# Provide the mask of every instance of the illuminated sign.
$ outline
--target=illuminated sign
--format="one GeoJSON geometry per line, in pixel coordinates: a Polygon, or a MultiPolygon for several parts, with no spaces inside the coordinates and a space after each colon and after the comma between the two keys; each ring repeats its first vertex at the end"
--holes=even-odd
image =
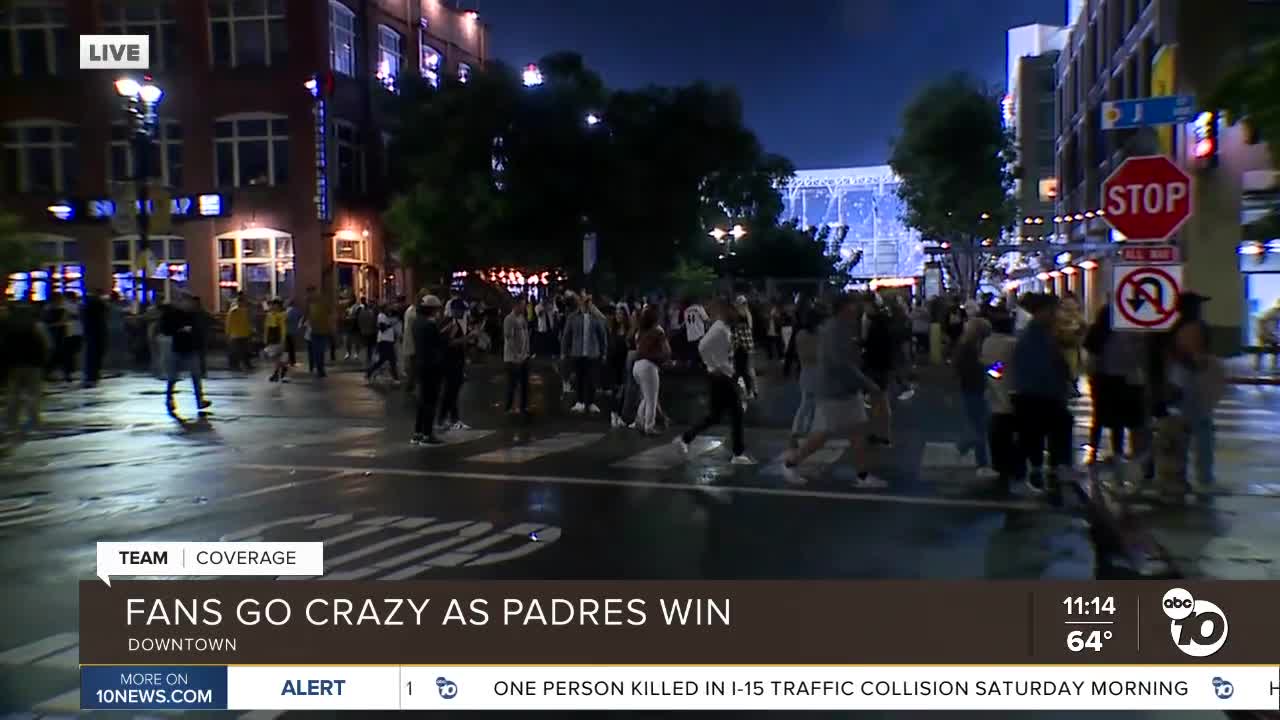
{"type": "MultiPolygon", "coordinates": [[[[170,215],[176,219],[187,220],[211,217],[221,217],[228,214],[229,203],[223,195],[217,194],[180,195],[170,199],[170,215]]],[[[119,210],[116,201],[109,199],[90,199],[76,202],[62,201],[49,205],[47,209],[51,216],[58,221],[69,222],[81,217],[87,220],[107,220],[115,216],[119,210]]],[[[135,213],[143,207],[140,200],[133,203],[135,213]]],[[[148,201],[148,210],[154,212],[154,201],[148,201]]]]}
{"type": "Polygon", "coordinates": [[[1049,201],[1058,198],[1059,183],[1057,178],[1044,178],[1039,181],[1039,197],[1041,201],[1049,201]]]}
{"type": "Polygon", "coordinates": [[[331,222],[331,194],[328,179],[328,164],[327,160],[328,136],[327,101],[322,97],[318,96],[314,104],[313,113],[315,126],[314,137],[314,147],[316,183],[314,198],[317,219],[323,222],[331,222]]]}

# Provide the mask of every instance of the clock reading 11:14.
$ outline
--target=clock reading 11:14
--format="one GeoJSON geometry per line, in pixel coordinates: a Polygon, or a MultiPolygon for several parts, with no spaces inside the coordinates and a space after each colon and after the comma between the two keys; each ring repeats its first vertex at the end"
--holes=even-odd
{"type": "Polygon", "coordinates": [[[1077,596],[1064,598],[1063,603],[1068,616],[1085,616],[1114,615],[1116,611],[1115,600],[1113,596],[1099,597],[1100,596],[1086,597],[1077,596]]]}

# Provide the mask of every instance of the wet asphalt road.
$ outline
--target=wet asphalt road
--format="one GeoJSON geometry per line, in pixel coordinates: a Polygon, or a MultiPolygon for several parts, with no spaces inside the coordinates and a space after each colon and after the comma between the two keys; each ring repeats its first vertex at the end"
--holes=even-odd
{"type": "MultiPolygon", "coordinates": [[[[304,376],[285,386],[217,373],[209,384],[212,414],[179,422],[165,415],[160,384],[142,376],[109,380],[98,389],[61,391],[49,398],[45,431],[0,461],[0,571],[7,580],[0,596],[6,621],[0,631],[0,711],[66,712],[76,706],[76,581],[93,577],[94,543],[101,540],[325,540],[327,573],[350,578],[1031,578],[1086,579],[1095,575],[1087,528],[1071,507],[1054,511],[1029,498],[994,499],[952,449],[960,424],[958,402],[942,383],[928,383],[897,411],[897,447],[876,454],[874,470],[892,484],[885,491],[853,492],[848,460],[830,452],[805,471],[811,482],[801,488],[783,484],[776,462],[788,441],[784,423],[797,398],[775,381],[752,411],[747,444],[759,467],[730,467],[722,429],[698,444],[685,462],[668,447],[674,431],[655,439],[607,427],[607,418],[568,416],[554,372],[535,379],[533,421],[512,420],[500,414],[501,381],[491,369],[475,368],[464,394],[464,416],[476,429],[450,435],[448,446],[425,449],[408,445],[412,406],[398,389],[368,387],[356,373],[336,373],[323,383],[304,376]]],[[[1223,463],[1242,463],[1239,497],[1269,494],[1252,472],[1279,451],[1247,438],[1223,443],[1223,463]]],[[[705,407],[697,379],[669,377],[663,405],[681,427],[705,407]]],[[[1271,413],[1277,399],[1253,388],[1239,406],[1271,413]]],[[[1270,414],[1253,414],[1244,435],[1273,434],[1276,425],[1270,414]]]]}

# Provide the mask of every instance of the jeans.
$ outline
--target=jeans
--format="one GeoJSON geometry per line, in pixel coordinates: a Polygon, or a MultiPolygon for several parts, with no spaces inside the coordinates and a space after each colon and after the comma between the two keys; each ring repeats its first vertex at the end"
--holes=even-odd
{"type": "Polygon", "coordinates": [[[100,379],[105,351],[105,338],[95,334],[86,334],[84,338],[84,358],[83,380],[85,384],[97,383],[100,379]]]}
{"type": "Polygon", "coordinates": [[[1070,445],[1073,419],[1064,400],[1045,397],[1019,395],[1014,397],[1014,404],[1019,442],[1024,458],[1034,472],[1043,468],[1045,451],[1047,445],[1051,467],[1071,467],[1070,445]]]}
{"type": "Polygon", "coordinates": [[[329,345],[330,337],[327,335],[312,333],[309,345],[310,364],[318,377],[326,377],[326,355],[329,345]]]}
{"type": "Polygon", "coordinates": [[[289,365],[294,366],[297,362],[297,351],[298,339],[297,335],[292,333],[285,336],[285,351],[287,355],[289,365]]]}
{"type": "Polygon", "coordinates": [[[245,370],[252,370],[250,346],[250,339],[247,337],[240,338],[229,338],[229,361],[230,369],[234,371],[245,370]]]}
{"type": "Polygon", "coordinates": [[[455,423],[460,421],[459,397],[465,374],[465,364],[458,362],[444,366],[443,389],[439,414],[441,423],[455,423]]]}
{"type": "Polygon", "coordinates": [[[966,414],[973,432],[973,443],[975,450],[975,459],[978,467],[990,467],[990,455],[988,445],[988,439],[990,427],[990,408],[984,391],[964,391],[963,396],[963,402],[966,414]]]}
{"type": "Polygon", "coordinates": [[[1195,455],[1196,481],[1202,485],[1207,486],[1213,485],[1215,481],[1214,474],[1216,430],[1211,415],[1207,415],[1190,419],[1191,445],[1195,455]]]}
{"type": "Polygon", "coordinates": [[[816,408],[816,394],[814,390],[816,382],[816,368],[802,367],[799,384],[801,393],[800,404],[793,418],[791,433],[796,436],[811,434],[816,408]]]}
{"type": "Polygon", "coordinates": [[[639,386],[642,398],[637,413],[636,424],[641,431],[650,431],[654,429],[656,421],[660,389],[660,374],[659,367],[651,361],[645,359],[641,359],[636,361],[633,367],[633,376],[639,386]]]}
{"type": "Polygon", "coordinates": [[[575,374],[575,380],[578,402],[586,406],[593,405],[595,401],[596,367],[596,359],[591,357],[574,357],[573,362],[575,374]]]}
{"type": "Polygon", "coordinates": [[[711,427],[720,423],[725,413],[729,414],[732,436],[732,449],[734,456],[741,456],[745,451],[744,422],[744,413],[735,381],[730,377],[713,373],[709,375],[710,411],[705,419],[685,432],[682,438],[685,443],[692,442],[697,436],[711,427]]]}
{"type": "Polygon", "coordinates": [[[202,381],[199,373],[198,358],[194,352],[182,352],[170,351],[167,356],[166,375],[167,379],[166,394],[166,403],[171,409],[174,404],[173,394],[181,372],[185,372],[191,375],[194,392],[197,402],[204,400],[202,381]]]}
{"type": "Polygon", "coordinates": [[[993,413],[990,417],[989,436],[988,434],[993,469],[1007,480],[1023,480],[1026,473],[1025,459],[1020,452],[1017,443],[1017,419],[1013,413],[993,413]]]}
{"type": "Polygon", "coordinates": [[[25,413],[27,422],[31,428],[39,424],[44,380],[44,368],[30,366],[11,366],[8,370],[8,384],[6,396],[6,414],[9,431],[16,432],[21,428],[22,417],[25,413]]]}
{"type": "Polygon", "coordinates": [[[520,409],[523,413],[528,411],[529,403],[529,377],[530,371],[529,360],[527,359],[521,362],[506,363],[507,373],[506,409],[510,411],[515,408],[515,397],[518,390],[520,396],[520,409]]]}
{"type": "Polygon", "coordinates": [[[417,368],[418,402],[414,433],[418,435],[434,435],[434,424],[441,383],[441,374],[438,368],[417,368]]]}
{"type": "Polygon", "coordinates": [[[369,366],[366,372],[366,376],[370,377],[385,364],[389,364],[392,377],[398,381],[399,379],[398,362],[394,342],[388,341],[383,341],[376,344],[377,358],[376,362],[369,366]]]}
{"type": "Polygon", "coordinates": [[[755,380],[753,371],[751,365],[751,352],[745,348],[736,348],[734,352],[733,358],[735,374],[735,380],[741,379],[745,385],[747,392],[751,393],[755,391],[755,380]]]}

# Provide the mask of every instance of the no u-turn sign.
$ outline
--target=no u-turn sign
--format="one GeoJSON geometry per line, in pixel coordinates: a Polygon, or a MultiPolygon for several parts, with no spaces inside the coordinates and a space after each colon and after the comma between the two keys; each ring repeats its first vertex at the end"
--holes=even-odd
{"type": "Polygon", "coordinates": [[[1113,305],[1111,316],[1113,329],[1132,331],[1157,331],[1169,329],[1175,324],[1178,316],[1177,305],[1182,283],[1182,265],[1164,265],[1130,266],[1120,265],[1115,267],[1113,305]]]}

